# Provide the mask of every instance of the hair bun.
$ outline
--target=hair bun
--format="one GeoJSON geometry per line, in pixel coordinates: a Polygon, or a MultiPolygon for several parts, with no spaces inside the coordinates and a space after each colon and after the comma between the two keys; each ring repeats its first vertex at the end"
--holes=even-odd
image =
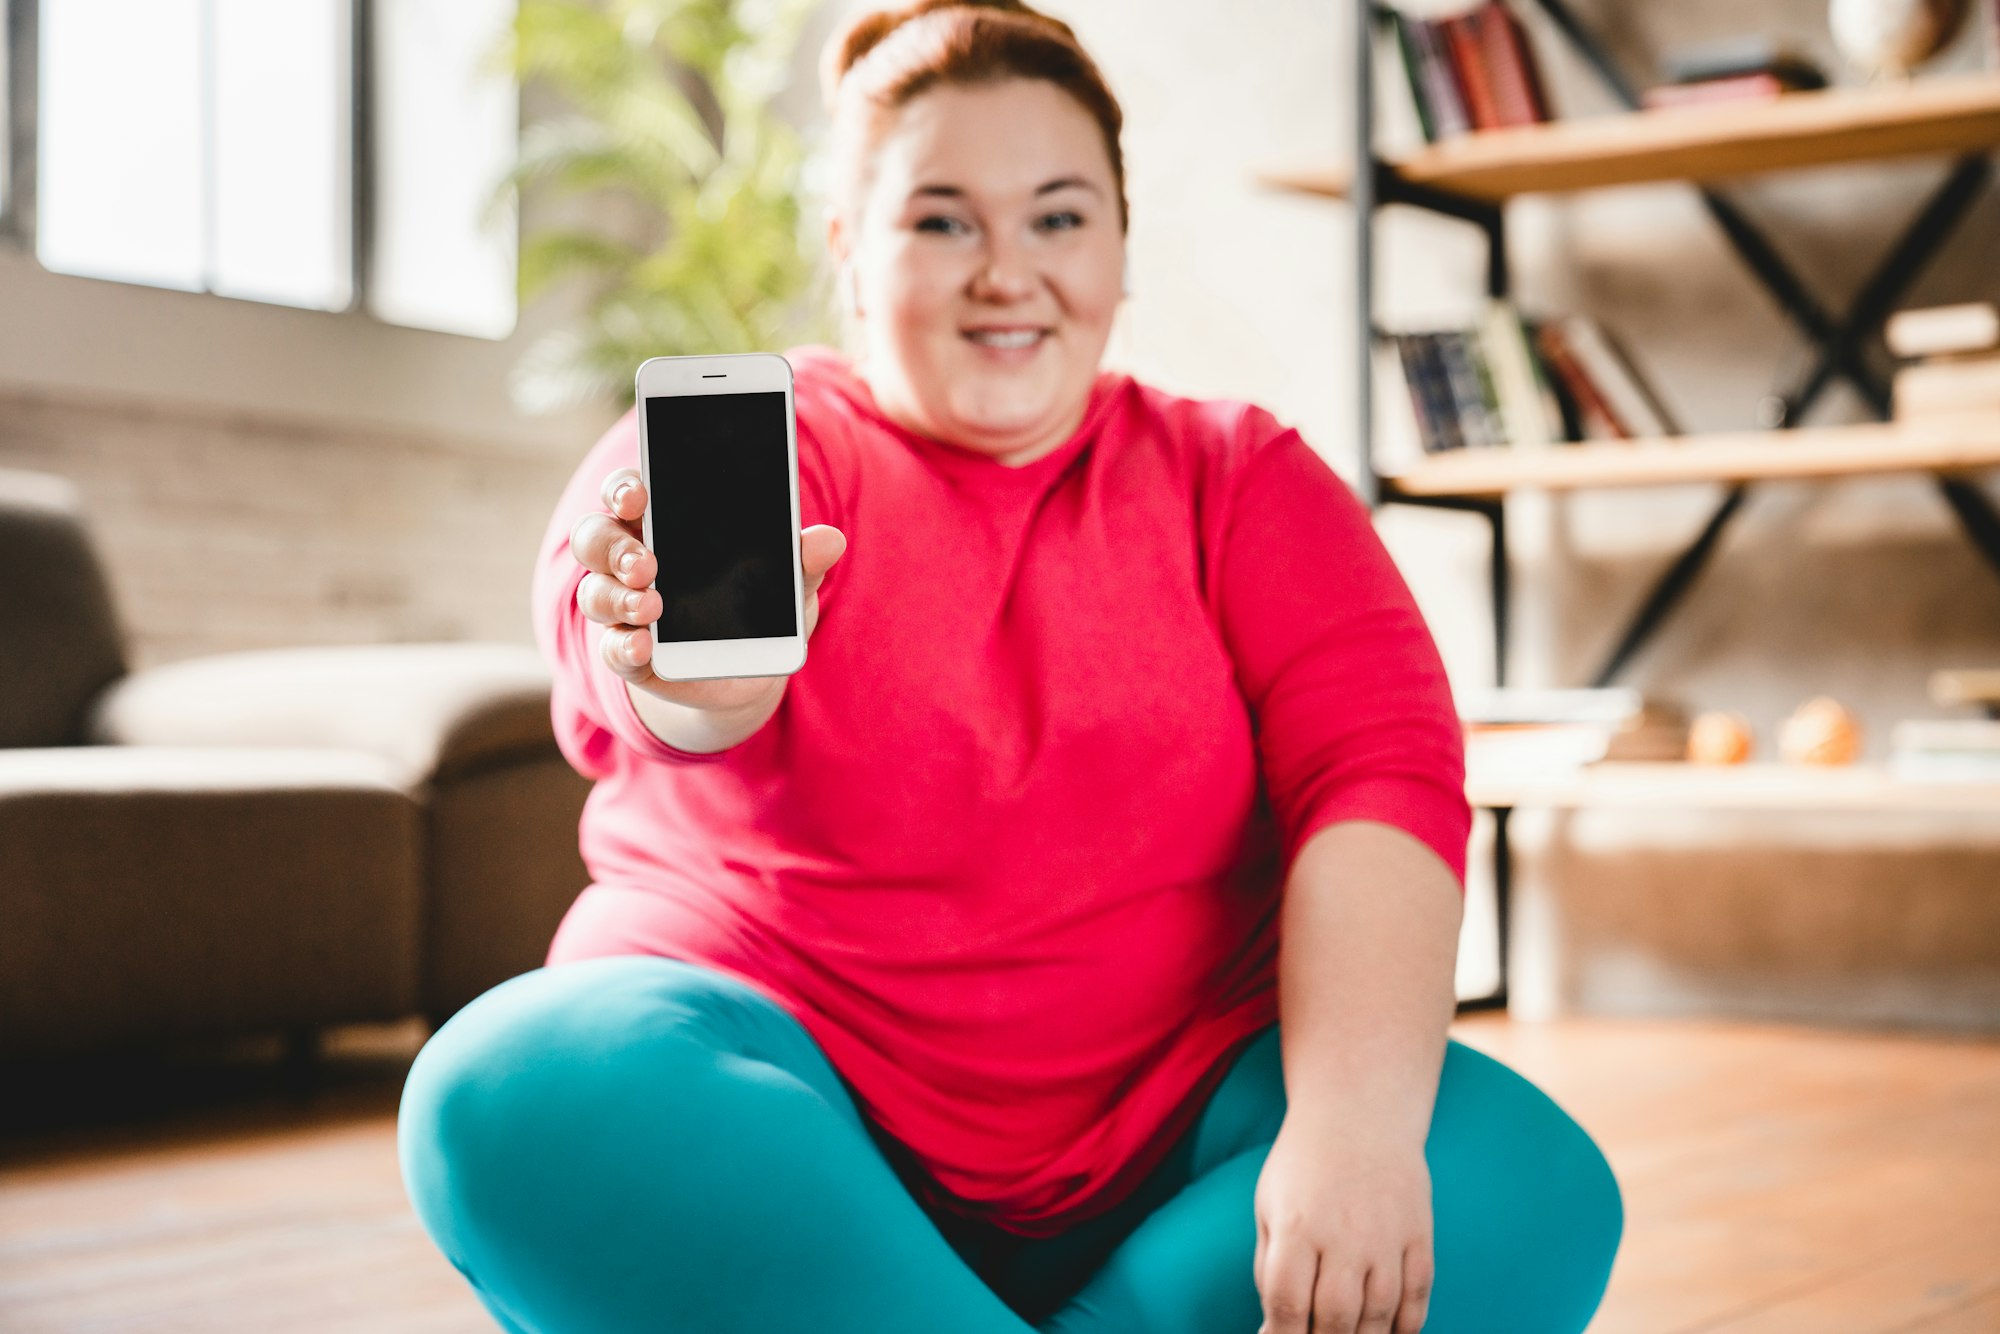
{"type": "Polygon", "coordinates": [[[824,95],[829,107],[846,73],[894,31],[912,20],[937,10],[950,8],[987,10],[1015,15],[1049,25],[1074,42],[1075,34],[1068,24],[1032,8],[1021,0],[914,0],[900,8],[877,10],[857,16],[839,36],[829,43],[822,69],[824,95]]]}

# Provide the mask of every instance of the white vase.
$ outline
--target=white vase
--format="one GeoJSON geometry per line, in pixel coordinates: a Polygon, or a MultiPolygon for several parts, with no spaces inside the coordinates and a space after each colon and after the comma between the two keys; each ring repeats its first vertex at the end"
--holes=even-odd
{"type": "Polygon", "coordinates": [[[1964,21],[1967,8],[1966,0],[1830,0],[1829,21],[1834,42],[1843,59],[1858,71],[1872,77],[1902,77],[1948,44],[1964,21]]]}

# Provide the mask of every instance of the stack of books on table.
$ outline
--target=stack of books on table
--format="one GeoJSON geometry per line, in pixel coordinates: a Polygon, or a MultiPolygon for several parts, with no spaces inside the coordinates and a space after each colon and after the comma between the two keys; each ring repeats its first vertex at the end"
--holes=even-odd
{"type": "Polygon", "coordinates": [[[1459,449],[1503,446],[1533,448],[1577,440],[1624,440],[1680,434],[1671,413],[1620,342],[1595,321],[1577,315],[1551,320],[1528,319],[1505,300],[1494,300],[1474,328],[1381,334],[1374,349],[1375,394],[1383,424],[1377,467],[1393,474],[1417,456],[1459,449]]]}
{"type": "Polygon", "coordinates": [[[1685,758],[1689,722],[1684,710],[1671,703],[1647,700],[1638,690],[1627,688],[1497,688],[1460,692],[1458,705],[1465,737],[1469,781],[1559,777],[1600,761],[1673,761],[1685,758]]]}
{"type": "Polygon", "coordinates": [[[1890,770],[1893,777],[1908,782],[1977,782],[2000,783],[2000,719],[1905,720],[1892,728],[1890,770]]]}
{"type": "Polygon", "coordinates": [[[1388,14],[1406,86],[1425,140],[1434,143],[1473,131],[1534,124],[1550,120],[1552,111],[1522,22],[1499,0],[1487,0],[1465,11],[1436,19],[1420,18],[1392,10],[1388,14]]]}
{"type": "Polygon", "coordinates": [[[1903,361],[1893,381],[1893,411],[1897,421],[1926,421],[1970,415],[2000,415],[2000,308],[1990,303],[1971,303],[1898,312],[1889,319],[1883,332],[1890,351],[1903,361]]]}
{"type": "Polygon", "coordinates": [[[1661,62],[1664,81],[1641,94],[1642,105],[1648,109],[1769,100],[1788,92],[1823,89],[1827,82],[1823,72],[1797,52],[1764,36],[1749,36],[1673,51],[1661,62]]]}
{"type": "Polygon", "coordinates": [[[1931,700],[1942,706],[1974,706],[1984,710],[1986,717],[1903,721],[1892,728],[1890,770],[1893,777],[1910,782],[1977,782],[2000,783],[2000,667],[1936,671],[1929,682],[1931,700]]]}

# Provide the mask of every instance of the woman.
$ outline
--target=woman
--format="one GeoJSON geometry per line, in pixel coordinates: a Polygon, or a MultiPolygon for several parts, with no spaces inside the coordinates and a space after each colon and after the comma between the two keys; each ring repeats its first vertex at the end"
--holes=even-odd
{"type": "Polygon", "coordinates": [[[1360,503],[1297,434],[1252,404],[1179,398],[1098,366],[1121,295],[1126,219],[1117,106],[1068,27],[1021,5],[922,2],[857,20],[828,50],[838,189],[827,227],[860,349],[793,348],[810,660],[794,677],[670,683],[651,672],[654,558],[642,545],[634,417],[617,424],[580,465],[553,518],[534,582],[535,630],[557,673],[553,712],[565,754],[595,782],[581,836],[593,880],[563,921],[545,967],[496,987],[438,1030],[411,1071],[399,1131],[404,1174],[423,1224],[506,1329],[1021,1334],[1387,1334],[1581,1331],[1601,1298],[1623,1223],[1617,1183],[1590,1137],[1534,1086],[1448,1036],[1468,822],[1457,721],[1434,645],[1360,503]]]}

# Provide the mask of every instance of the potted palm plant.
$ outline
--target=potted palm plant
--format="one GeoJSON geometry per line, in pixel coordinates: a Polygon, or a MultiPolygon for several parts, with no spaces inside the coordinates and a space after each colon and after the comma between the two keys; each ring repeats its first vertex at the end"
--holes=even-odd
{"type": "Polygon", "coordinates": [[[635,366],[649,356],[778,349],[806,341],[834,342],[823,247],[801,204],[808,153],[800,135],[775,112],[774,99],[788,80],[801,28],[818,0],[521,0],[501,55],[528,97],[548,105],[525,121],[517,161],[496,193],[495,208],[529,205],[550,220],[524,232],[520,242],[519,291],[524,303],[560,281],[578,282],[584,297],[577,318],[532,342],[514,371],[514,396],[526,410],[543,411],[590,401],[630,404],[635,366]]]}

